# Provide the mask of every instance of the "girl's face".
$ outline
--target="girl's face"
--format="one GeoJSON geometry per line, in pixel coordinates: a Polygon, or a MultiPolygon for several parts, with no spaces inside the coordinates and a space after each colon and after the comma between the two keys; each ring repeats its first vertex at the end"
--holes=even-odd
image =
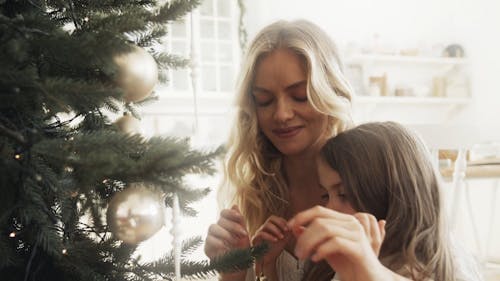
{"type": "Polygon", "coordinates": [[[295,53],[289,49],[284,48],[275,50],[261,59],[256,68],[255,78],[252,87],[252,93],[256,106],[256,111],[259,128],[280,152],[286,155],[295,155],[307,152],[313,152],[317,150],[326,138],[328,117],[315,110],[309,102],[307,95],[307,74],[305,62],[295,53]]]}
{"type": "Polygon", "coordinates": [[[346,196],[345,191],[345,187],[340,176],[337,171],[333,169],[319,156],[317,159],[317,170],[320,186],[320,187],[324,189],[326,193],[323,195],[328,201],[326,207],[334,210],[340,212],[353,215],[356,211],[349,202],[348,198],[346,196]]]}

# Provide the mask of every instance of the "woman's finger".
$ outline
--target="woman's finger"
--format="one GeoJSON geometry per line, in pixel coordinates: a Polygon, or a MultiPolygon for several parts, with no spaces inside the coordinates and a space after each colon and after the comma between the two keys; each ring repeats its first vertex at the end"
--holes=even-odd
{"type": "Polygon", "coordinates": [[[240,237],[247,237],[248,235],[247,231],[246,230],[243,225],[232,220],[227,219],[224,217],[220,217],[217,223],[217,224],[227,231],[233,235],[240,237]]]}
{"type": "Polygon", "coordinates": [[[272,234],[265,232],[260,232],[254,236],[252,240],[252,245],[256,245],[261,243],[262,241],[266,241],[275,242],[279,240],[279,238],[272,234]]]}
{"type": "Polygon", "coordinates": [[[287,222],[283,218],[274,216],[271,216],[262,227],[262,229],[273,234],[277,237],[281,239],[284,238],[285,234],[288,230],[288,226],[286,224],[287,222]]]}
{"type": "Polygon", "coordinates": [[[204,251],[208,258],[212,259],[217,256],[221,255],[230,249],[223,241],[214,236],[210,235],[208,235],[205,241],[205,244],[204,251]]]}
{"type": "Polygon", "coordinates": [[[236,209],[223,209],[220,213],[220,217],[234,222],[239,224],[244,225],[244,218],[242,214],[236,209]]]}
{"type": "Polygon", "coordinates": [[[234,235],[226,229],[222,227],[218,224],[213,224],[209,226],[208,236],[213,236],[218,239],[224,242],[226,245],[231,246],[237,245],[240,241],[240,239],[244,239],[244,237],[242,238],[235,235],[234,235]]]}

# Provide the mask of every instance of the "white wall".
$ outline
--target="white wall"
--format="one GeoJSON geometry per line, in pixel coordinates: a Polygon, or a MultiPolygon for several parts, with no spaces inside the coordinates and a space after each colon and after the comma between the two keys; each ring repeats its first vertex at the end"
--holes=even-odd
{"type": "Polygon", "coordinates": [[[353,42],[368,46],[373,40],[374,35],[378,33],[379,39],[387,48],[412,48],[417,47],[429,49],[435,46],[445,46],[452,43],[458,43],[465,47],[466,55],[470,58],[471,89],[473,101],[470,105],[457,112],[453,122],[458,123],[467,123],[478,128],[480,132],[479,141],[500,140],[500,97],[500,88],[497,76],[500,72],[500,1],[492,0],[421,0],[417,1],[397,0],[351,0],[347,1],[331,0],[247,0],[246,24],[250,39],[259,29],[277,19],[289,19],[304,18],[312,21],[324,28],[341,47],[353,42]]]}

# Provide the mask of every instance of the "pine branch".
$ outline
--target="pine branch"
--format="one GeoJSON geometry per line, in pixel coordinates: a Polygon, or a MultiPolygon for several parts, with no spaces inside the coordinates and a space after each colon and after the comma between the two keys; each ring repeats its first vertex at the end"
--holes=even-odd
{"type": "Polygon", "coordinates": [[[200,236],[196,236],[188,239],[182,242],[181,251],[181,257],[185,259],[186,258],[202,245],[203,241],[200,236]]]}
{"type": "Polygon", "coordinates": [[[12,139],[18,143],[22,145],[27,145],[27,143],[24,137],[20,134],[12,130],[11,130],[4,126],[0,123],[0,134],[8,137],[12,139]]]}
{"type": "Polygon", "coordinates": [[[157,14],[151,18],[151,21],[159,23],[166,23],[166,22],[179,20],[190,11],[192,10],[200,4],[200,0],[190,0],[180,1],[170,1],[168,2],[158,10],[157,14]]]}
{"type": "Polygon", "coordinates": [[[268,250],[268,245],[264,243],[250,248],[233,250],[221,256],[214,259],[208,264],[204,262],[190,262],[189,266],[182,273],[183,277],[201,279],[215,274],[215,272],[219,272],[228,273],[246,270],[254,264],[256,260],[262,257],[268,250]]]}
{"type": "Polygon", "coordinates": [[[185,68],[190,63],[189,59],[176,55],[164,53],[155,53],[154,56],[160,68],[176,69],[181,68],[185,68]]]}

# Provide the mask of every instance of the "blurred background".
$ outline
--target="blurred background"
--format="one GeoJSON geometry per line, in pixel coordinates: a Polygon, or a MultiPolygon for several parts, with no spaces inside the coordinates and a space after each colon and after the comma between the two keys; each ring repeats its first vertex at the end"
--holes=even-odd
{"type": "MultiPolygon", "coordinates": [[[[500,89],[498,76],[500,72],[500,0],[380,0],[376,1],[362,0],[339,1],[335,0],[202,0],[201,6],[181,23],[172,24],[169,35],[165,39],[165,48],[175,53],[191,59],[191,68],[170,71],[168,84],[160,85],[155,89],[160,101],[142,108],[143,118],[139,126],[145,136],[165,134],[191,138],[194,147],[210,149],[224,143],[231,125],[235,80],[245,46],[262,27],[278,19],[293,19],[304,18],[316,23],[329,33],[338,46],[345,64],[345,71],[356,91],[353,101],[354,120],[358,123],[379,120],[397,121],[415,129],[425,140],[433,152],[445,180],[446,201],[456,240],[467,248],[479,260],[487,280],[500,280],[500,226],[500,208],[496,208],[500,178],[500,89]],[[455,171],[455,164],[462,160],[467,166],[455,171]],[[453,171],[463,176],[463,180],[453,180],[453,171]]],[[[209,225],[216,222],[218,213],[215,192],[221,175],[189,179],[194,186],[203,187],[210,186],[215,190],[198,205],[199,217],[181,221],[182,231],[186,236],[205,235],[209,225]]],[[[153,246],[161,243],[168,245],[171,239],[169,229],[165,228],[141,246],[143,257],[154,258],[160,256],[168,248],[153,246]]],[[[202,260],[204,256],[201,250],[195,254],[202,260]]]]}

